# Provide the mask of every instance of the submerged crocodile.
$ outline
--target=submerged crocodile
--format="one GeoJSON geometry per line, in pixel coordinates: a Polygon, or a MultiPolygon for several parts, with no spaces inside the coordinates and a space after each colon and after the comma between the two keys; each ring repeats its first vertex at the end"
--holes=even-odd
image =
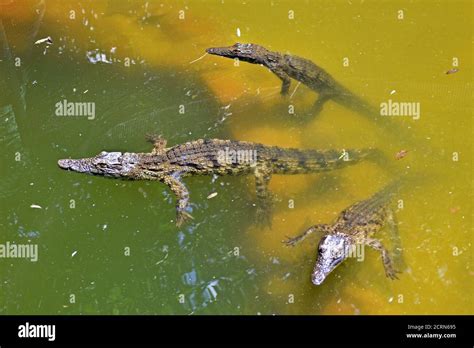
{"type": "Polygon", "coordinates": [[[176,222],[178,226],[192,217],[189,213],[189,193],[181,178],[197,175],[229,175],[254,174],[256,181],[256,194],[259,205],[257,211],[264,222],[269,223],[269,213],[271,209],[271,202],[268,186],[272,174],[295,174],[320,172],[340,168],[357,162],[361,159],[375,153],[375,149],[347,150],[308,150],[288,149],[248,142],[213,139],[201,139],[167,148],[165,139],[157,136],[149,136],[148,140],[155,145],[151,153],[107,152],[103,151],[94,157],[78,159],[62,159],[58,161],[59,167],[66,170],[110,177],[135,180],[150,180],[164,182],[177,197],[177,217],[176,222]]]}
{"type": "Polygon", "coordinates": [[[284,242],[292,247],[314,232],[320,232],[324,234],[319,243],[317,260],[312,275],[312,283],[319,286],[333,270],[346,259],[351,256],[356,256],[357,246],[368,246],[380,252],[386,276],[392,279],[398,279],[394,263],[388,251],[381,241],[373,237],[387,222],[390,228],[392,236],[393,250],[392,256],[396,256],[396,260],[403,264],[401,256],[401,245],[393,212],[389,205],[399,186],[399,181],[395,181],[368,199],[356,203],[341,212],[333,224],[318,224],[311,227],[301,234],[284,242]]]}
{"type": "Polygon", "coordinates": [[[296,56],[270,51],[260,45],[236,43],[232,46],[226,47],[217,47],[209,48],[205,51],[210,54],[234,59],[236,58],[242,61],[265,66],[277,76],[282,81],[281,94],[288,95],[292,78],[302,83],[318,93],[319,96],[314,105],[314,113],[316,114],[320,112],[327,101],[332,100],[339,104],[366,115],[376,118],[380,115],[376,109],[361,98],[357,96],[339,83],[323,69],[311,61],[307,59],[296,56]]]}

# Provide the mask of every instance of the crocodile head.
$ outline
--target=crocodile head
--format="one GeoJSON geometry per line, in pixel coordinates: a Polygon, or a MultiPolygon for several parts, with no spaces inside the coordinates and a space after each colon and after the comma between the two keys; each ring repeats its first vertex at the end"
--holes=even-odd
{"type": "Polygon", "coordinates": [[[134,169],[137,162],[136,154],[128,153],[102,151],[102,152],[95,156],[90,158],[74,159],[61,159],[57,162],[60,168],[77,172],[110,177],[120,177],[127,178],[133,169],[134,169]]]}
{"type": "Polygon", "coordinates": [[[340,233],[337,233],[324,236],[319,243],[317,260],[312,275],[312,283],[315,285],[320,285],[331,272],[348,257],[350,247],[352,243],[350,239],[346,234],[340,233]]]}
{"type": "Polygon", "coordinates": [[[235,59],[233,58],[237,58],[240,60],[252,63],[263,64],[265,58],[268,51],[264,47],[254,44],[247,44],[237,43],[233,45],[226,47],[215,47],[206,49],[206,52],[210,54],[235,59]]]}

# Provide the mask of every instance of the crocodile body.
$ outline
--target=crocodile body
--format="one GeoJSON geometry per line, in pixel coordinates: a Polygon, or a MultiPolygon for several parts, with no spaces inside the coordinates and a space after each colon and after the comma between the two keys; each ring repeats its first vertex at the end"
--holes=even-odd
{"type": "Polygon", "coordinates": [[[296,174],[320,172],[340,168],[355,163],[370,154],[375,153],[374,149],[350,150],[308,150],[288,149],[241,141],[237,141],[213,139],[201,139],[167,148],[165,140],[160,137],[153,136],[148,139],[155,145],[151,153],[138,153],[102,152],[95,157],[78,159],[63,159],[58,161],[59,168],[90,174],[134,180],[151,180],[166,183],[177,198],[177,218],[176,222],[178,226],[191,217],[189,213],[189,193],[182,180],[185,177],[196,175],[235,175],[254,174],[256,181],[256,192],[259,203],[257,211],[268,222],[268,215],[271,205],[270,195],[267,187],[272,174],[296,174]]]}
{"type": "Polygon", "coordinates": [[[399,186],[399,181],[390,184],[368,199],[358,202],[343,210],[332,224],[320,224],[312,226],[300,235],[299,235],[284,242],[292,247],[314,232],[322,232],[323,236],[319,243],[317,260],[312,275],[312,283],[319,286],[333,270],[353,253],[356,245],[368,246],[380,252],[386,275],[393,280],[397,278],[395,267],[391,255],[382,243],[373,236],[387,224],[391,231],[394,250],[392,256],[396,256],[401,261],[401,245],[393,212],[389,205],[399,186]]]}
{"type": "Polygon", "coordinates": [[[289,92],[291,79],[295,79],[320,94],[314,105],[314,113],[316,114],[320,112],[327,101],[332,100],[339,104],[366,115],[377,118],[379,114],[376,109],[361,98],[354,94],[338,82],[329,74],[323,69],[311,61],[301,57],[270,51],[260,45],[236,43],[232,46],[226,47],[217,47],[209,48],[205,51],[210,54],[244,61],[265,66],[277,76],[282,81],[281,94],[286,96],[289,92]]]}

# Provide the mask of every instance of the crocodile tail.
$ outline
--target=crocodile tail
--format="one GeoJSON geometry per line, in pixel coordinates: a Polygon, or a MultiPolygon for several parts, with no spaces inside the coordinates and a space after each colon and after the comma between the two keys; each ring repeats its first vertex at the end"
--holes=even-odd
{"type": "Polygon", "coordinates": [[[293,149],[287,150],[278,156],[273,158],[273,167],[275,173],[294,174],[327,171],[345,167],[352,164],[358,163],[360,160],[371,157],[376,155],[379,151],[375,149],[367,148],[369,149],[332,150],[299,150],[293,149]]]}
{"type": "Polygon", "coordinates": [[[410,192],[414,192],[421,187],[427,184],[433,183],[434,177],[425,173],[419,172],[410,172],[406,171],[408,172],[403,173],[394,179],[383,187],[372,196],[375,197],[389,197],[386,199],[390,199],[397,195],[400,191],[405,189],[406,187],[410,187],[410,192]]]}
{"type": "Polygon", "coordinates": [[[360,97],[354,94],[349,91],[345,91],[341,93],[335,95],[331,98],[338,103],[344,106],[357,112],[362,115],[370,118],[374,121],[378,122],[381,118],[379,110],[360,97]]]}
{"type": "Polygon", "coordinates": [[[371,121],[385,134],[391,137],[395,136],[399,139],[403,139],[403,142],[412,144],[415,142],[416,138],[409,128],[408,128],[401,123],[385,116],[382,116],[379,109],[360,97],[347,90],[343,92],[330,97],[339,104],[344,106],[352,110],[371,121]]]}
{"type": "Polygon", "coordinates": [[[396,178],[387,184],[381,189],[374,194],[370,200],[374,202],[382,203],[385,202],[390,201],[393,197],[397,195],[397,194],[401,188],[405,180],[404,176],[396,178]]]}

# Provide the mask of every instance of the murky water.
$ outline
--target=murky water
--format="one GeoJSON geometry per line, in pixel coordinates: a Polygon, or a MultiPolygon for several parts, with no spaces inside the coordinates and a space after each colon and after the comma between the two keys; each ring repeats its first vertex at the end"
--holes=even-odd
{"type": "Polygon", "coordinates": [[[0,314],[122,314],[149,313],[172,314],[384,314],[473,313],[472,226],[472,5],[469,1],[369,2],[347,1],[203,1],[199,2],[111,1],[53,1],[22,3],[0,0],[0,18],[3,25],[0,108],[2,125],[0,243],[38,244],[38,260],[0,258],[0,314]],[[126,182],[64,172],[56,167],[57,158],[84,157],[106,150],[144,152],[151,148],[144,140],[145,133],[162,133],[171,145],[207,136],[252,141],[285,147],[318,148],[375,147],[381,149],[388,159],[382,163],[366,162],[337,171],[314,175],[274,176],[270,186],[276,201],[271,229],[258,227],[254,221],[255,202],[254,183],[251,177],[187,178],[195,220],[183,228],[174,227],[174,198],[162,183],[126,182]],[[310,283],[310,273],[316,257],[317,237],[295,248],[287,248],[280,242],[313,224],[331,222],[343,208],[370,195],[392,179],[415,172],[419,179],[407,181],[395,203],[406,266],[398,281],[386,279],[378,253],[367,249],[364,261],[347,260],[319,288],[310,283]],[[279,96],[280,81],[264,67],[210,56],[201,57],[206,47],[230,45],[237,41],[258,43],[270,49],[295,54],[313,60],[346,86],[375,105],[390,101],[420,103],[420,117],[391,117],[392,123],[403,130],[382,129],[366,118],[330,101],[316,118],[309,110],[317,94],[293,81],[290,99],[279,96]],[[65,101],[95,103],[93,116],[56,116],[57,104],[65,101]],[[407,149],[407,157],[396,161],[395,154],[407,149]],[[54,44],[34,42],[50,35],[54,44]]]}

